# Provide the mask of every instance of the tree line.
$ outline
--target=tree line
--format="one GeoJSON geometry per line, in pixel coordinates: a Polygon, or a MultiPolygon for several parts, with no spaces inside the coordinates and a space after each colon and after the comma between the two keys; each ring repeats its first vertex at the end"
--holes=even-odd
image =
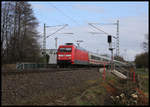
{"type": "Polygon", "coordinates": [[[9,1],[2,2],[1,13],[1,56],[2,64],[10,63],[25,62],[38,62],[40,57],[40,46],[38,42],[38,33],[36,29],[38,26],[38,22],[36,18],[33,13],[33,11],[30,4],[28,2],[22,1],[12,1],[14,2],[9,1]]]}
{"type": "Polygon", "coordinates": [[[148,51],[148,47],[149,41],[148,34],[145,34],[145,40],[141,45],[144,51],[144,52],[141,53],[136,55],[135,59],[135,63],[137,68],[148,68],[149,66],[148,62],[149,58],[148,51]]]}

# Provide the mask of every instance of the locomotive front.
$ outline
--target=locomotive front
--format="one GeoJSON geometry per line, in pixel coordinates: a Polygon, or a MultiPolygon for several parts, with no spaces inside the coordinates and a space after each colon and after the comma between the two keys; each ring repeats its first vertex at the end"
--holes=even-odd
{"type": "Polygon", "coordinates": [[[73,60],[73,52],[74,48],[73,45],[62,45],[60,46],[59,46],[57,54],[57,64],[60,66],[66,66],[72,64],[73,60]]]}

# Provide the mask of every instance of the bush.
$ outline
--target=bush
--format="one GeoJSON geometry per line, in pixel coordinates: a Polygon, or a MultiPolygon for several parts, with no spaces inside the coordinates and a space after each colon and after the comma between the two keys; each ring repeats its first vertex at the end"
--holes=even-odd
{"type": "Polygon", "coordinates": [[[148,53],[146,52],[144,53],[143,53],[136,55],[135,62],[137,68],[143,68],[141,67],[146,68],[148,67],[148,53]]]}

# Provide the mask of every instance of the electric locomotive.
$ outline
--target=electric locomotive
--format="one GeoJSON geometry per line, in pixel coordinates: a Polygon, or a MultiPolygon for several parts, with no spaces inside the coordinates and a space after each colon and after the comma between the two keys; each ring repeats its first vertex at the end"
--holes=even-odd
{"type": "MultiPolygon", "coordinates": [[[[103,66],[105,64],[107,66],[111,64],[111,58],[102,56],[101,55],[90,52],[89,52],[86,50],[80,47],[76,46],[72,43],[67,43],[64,45],[60,45],[57,52],[57,64],[60,66],[67,67],[65,66],[74,65],[80,65],[84,66],[82,65],[95,66],[103,66]]],[[[120,65],[126,65],[128,64],[115,60],[112,61],[117,65],[119,64],[120,65]]]]}
{"type": "Polygon", "coordinates": [[[87,51],[84,49],[80,47],[78,47],[74,45],[72,44],[74,43],[66,43],[66,45],[60,45],[57,52],[57,64],[60,66],[76,65],[88,65],[88,51],[87,51]]]}

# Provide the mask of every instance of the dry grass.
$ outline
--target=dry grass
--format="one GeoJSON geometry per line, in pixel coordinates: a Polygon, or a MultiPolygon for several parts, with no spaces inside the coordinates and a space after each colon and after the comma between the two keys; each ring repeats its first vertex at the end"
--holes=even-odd
{"type": "Polygon", "coordinates": [[[2,66],[2,70],[16,70],[16,64],[6,64],[2,66]]]}

